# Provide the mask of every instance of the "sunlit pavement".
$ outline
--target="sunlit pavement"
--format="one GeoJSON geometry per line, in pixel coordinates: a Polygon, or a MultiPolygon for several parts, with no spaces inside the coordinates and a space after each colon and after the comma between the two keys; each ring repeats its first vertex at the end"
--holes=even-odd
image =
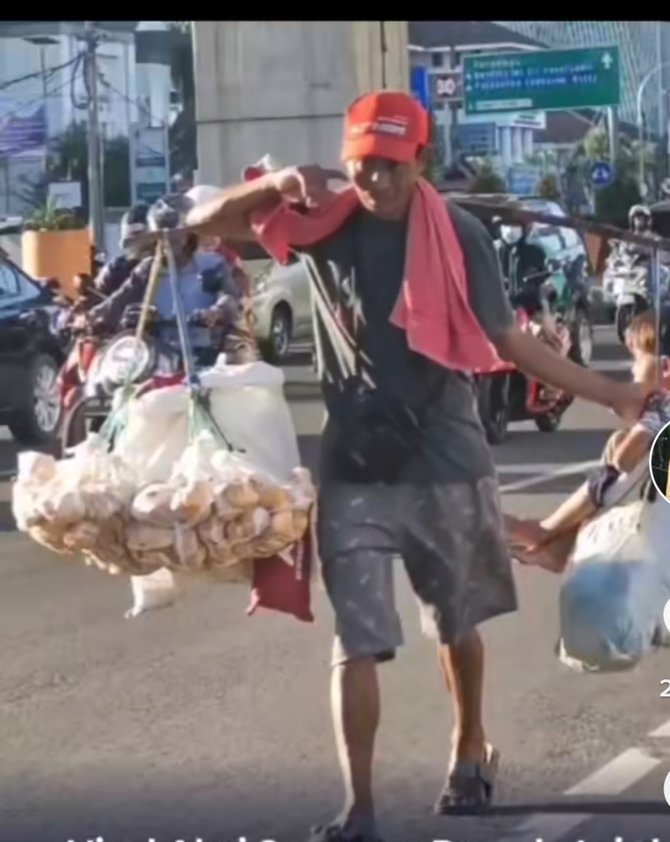
{"type": "MultiPolygon", "coordinates": [[[[322,593],[315,594],[317,621],[313,627],[272,615],[245,616],[245,589],[215,587],[176,606],[129,622],[122,617],[131,600],[128,585],[41,552],[14,531],[8,505],[8,482],[0,488],[0,837],[8,842],[61,842],[102,838],[107,842],[172,842],[176,840],[300,842],[310,824],[329,817],[339,805],[340,787],[331,735],[327,693],[331,611],[322,593]]],[[[489,735],[503,754],[495,812],[488,818],[433,818],[428,810],[443,781],[451,723],[432,648],[420,635],[413,598],[400,576],[399,598],[407,642],[396,662],[383,668],[383,715],[376,780],[380,819],[387,841],[411,840],[589,842],[670,840],[670,810],[662,796],[670,758],[670,700],[660,698],[662,678],[670,678],[669,652],[653,655],[635,672],[604,676],[583,676],[565,671],[555,659],[559,580],[539,571],[517,570],[521,610],[484,627],[488,647],[486,710],[489,735]]],[[[607,412],[580,402],[571,408],[559,432],[542,435],[529,424],[515,425],[508,441],[496,450],[502,486],[519,489],[505,494],[505,506],[514,513],[543,514],[557,504],[581,476],[551,476],[596,458],[615,420],[607,412]]],[[[287,370],[289,397],[307,462],[314,457],[323,412],[303,354],[287,370]]],[[[599,366],[622,373],[622,354],[610,329],[597,330],[599,366]]],[[[10,442],[0,442],[0,469],[12,471],[15,455],[10,442]]]]}

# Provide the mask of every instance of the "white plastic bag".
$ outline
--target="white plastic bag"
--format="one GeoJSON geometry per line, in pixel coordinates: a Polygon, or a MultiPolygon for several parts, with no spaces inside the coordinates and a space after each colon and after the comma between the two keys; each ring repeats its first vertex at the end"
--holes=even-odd
{"type": "Polygon", "coordinates": [[[600,672],[622,670],[634,667],[650,649],[662,621],[664,607],[670,596],[670,558],[666,552],[670,541],[670,505],[656,494],[649,494],[645,485],[645,497],[639,500],[640,485],[619,504],[605,510],[580,530],[573,555],[574,569],[564,583],[560,595],[560,626],[559,659],[570,668],[585,672],[600,672]],[[638,499],[630,499],[636,489],[638,499]]]}
{"type": "MultiPolygon", "coordinates": [[[[212,415],[224,434],[236,449],[244,450],[255,467],[283,482],[290,480],[292,470],[300,464],[296,433],[283,391],[284,376],[281,370],[261,362],[229,366],[220,358],[216,366],[202,373],[201,380],[204,387],[209,389],[212,415]]],[[[148,482],[165,482],[170,478],[175,464],[189,445],[188,396],[186,387],[180,385],[150,392],[130,404],[127,424],[114,449],[130,463],[141,465],[143,479],[148,482]]]]}
{"type": "Polygon", "coordinates": [[[171,606],[175,603],[184,589],[187,579],[163,568],[152,574],[142,577],[131,577],[131,583],[133,599],[133,606],[125,613],[126,619],[133,619],[148,611],[171,606]]]}
{"type": "MultiPolygon", "coordinates": [[[[210,391],[211,412],[222,432],[235,447],[245,451],[243,459],[235,454],[223,459],[220,451],[212,458],[211,445],[204,437],[189,446],[188,395],[185,387],[177,386],[150,392],[130,405],[127,424],[114,449],[129,464],[140,464],[145,482],[167,483],[179,476],[194,481],[207,477],[225,475],[227,466],[237,473],[245,464],[249,471],[269,477],[280,483],[293,482],[295,506],[311,503],[308,490],[301,494],[301,474],[293,474],[300,463],[295,429],[283,392],[284,376],[281,370],[261,362],[226,367],[224,358],[220,357],[215,366],[201,374],[202,385],[210,391]]],[[[133,617],[151,608],[173,603],[181,593],[173,575],[163,570],[150,576],[132,577],[134,605],[128,615],[133,617]]],[[[233,555],[214,577],[221,581],[249,581],[250,570],[233,555]]],[[[201,542],[214,544],[216,537],[207,520],[196,527],[201,542]]],[[[214,505],[220,518],[225,499],[217,497],[214,505]]],[[[261,528],[261,513],[255,512],[252,516],[261,528]]]]}

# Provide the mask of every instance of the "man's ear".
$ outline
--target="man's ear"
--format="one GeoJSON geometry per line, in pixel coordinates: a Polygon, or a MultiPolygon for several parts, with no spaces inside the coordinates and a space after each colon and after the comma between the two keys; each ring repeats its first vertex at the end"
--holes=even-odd
{"type": "Polygon", "coordinates": [[[417,167],[420,175],[422,175],[429,169],[431,156],[430,147],[424,146],[419,149],[417,156],[417,167]]]}

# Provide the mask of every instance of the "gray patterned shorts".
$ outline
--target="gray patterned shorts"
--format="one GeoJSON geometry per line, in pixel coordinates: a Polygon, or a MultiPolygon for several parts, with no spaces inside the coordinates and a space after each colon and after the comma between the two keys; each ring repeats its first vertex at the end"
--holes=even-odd
{"type": "Polygon", "coordinates": [[[480,623],[499,615],[517,610],[517,601],[510,560],[505,541],[497,481],[491,477],[469,484],[401,484],[397,486],[333,484],[321,485],[319,513],[319,550],[322,560],[324,582],[337,619],[332,664],[363,656],[373,656],[379,661],[392,659],[403,641],[402,630],[394,599],[393,559],[401,557],[420,606],[423,632],[445,644],[456,642],[480,623]]]}

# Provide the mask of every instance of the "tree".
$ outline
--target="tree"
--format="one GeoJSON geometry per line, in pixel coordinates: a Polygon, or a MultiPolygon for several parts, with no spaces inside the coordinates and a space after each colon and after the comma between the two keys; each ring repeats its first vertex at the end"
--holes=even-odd
{"type": "Polygon", "coordinates": [[[653,171],[654,163],[649,145],[640,146],[625,135],[620,134],[618,140],[618,154],[615,163],[615,178],[612,184],[604,188],[594,189],[590,182],[590,171],[595,161],[610,160],[610,149],[608,133],[603,126],[595,126],[588,131],[582,142],[578,145],[572,158],[571,165],[576,168],[579,178],[595,207],[596,218],[604,222],[625,227],[629,208],[641,200],[637,176],[637,171],[640,151],[645,157],[645,167],[653,171]]]}
{"type": "Polygon", "coordinates": [[[106,207],[125,208],[131,204],[130,161],[129,139],[123,135],[108,139],[105,143],[104,160],[104,202],[106,207]]]}
{"type": "MultiPolygon", "coordinates": [[[[33,210],[46,207],[49,183],[56,181],[77,181],[81,184],[82,194],[82,206],[85,214],[88,214],[88,163],[87,124],[72,122],[62,134],[53,138],[50,142],[48,148],[46,172],[38,182],[32,184],[24,181],[20,197],[33,210]]],[[[103,157],[104,163],[104,206],[109,207],[127,207],[130,203],[130,166],[128,138],[121,136],[105,140],[103,157]]]]}
{"type": "Polygon", "coordinates": [[[549,200],[557,200],[561,198],[561,193],[556,175],[554,174],[546,174],[541,180],[538,186],[538,194],[543,198],[549,200]]]}
{"type": "Polygon", "coordinates": [[[506,181],[496,172],[492,162],[489,160],[484,160],[479,169],[470,187],[470,192],[482,194],[497,193],[505,193],[507,189],[506,181]]]}

